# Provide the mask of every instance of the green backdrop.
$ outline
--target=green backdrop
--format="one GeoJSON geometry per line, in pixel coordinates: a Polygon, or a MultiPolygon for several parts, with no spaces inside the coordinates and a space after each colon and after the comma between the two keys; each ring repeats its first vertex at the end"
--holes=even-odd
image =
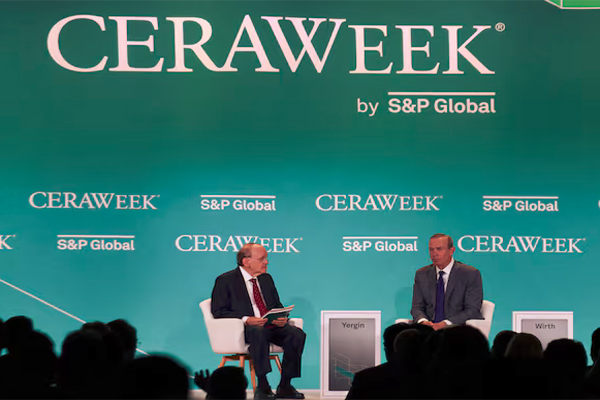
{"type": "Polygon", "coordinates": [[[303,375],[296,387],[319,388],[320,310],[381,310],[384,327],[409,314],[414,271],[428,262],[427,239],[436,232],[450,233],[458,244],[455,258],[481,269],[485,298],[497,304],[491,335],[512,327],[512,311],[574,311],[574,337],[589,346],[590,335],[598,325],[599,188],[599,116],[600,10],[565,10],[543,1],[294,1],[0,2],[0,172],[0,316],[27,315],[59,344],[80,322],[124,318],[137,327],[141,350],[174,354],[192,369],[216,367],[220,358],[211,351],[198,302],[209,297],[216,276],[235,267],[235,252],[244,241],[258,235],[271,251],[269,268],[285,305],[295,304],[294,316],[302,317],[308,337],[303,362],[303,375]],[[267,204],[275,210],[235,210],[233,201],[267,204]],[[526,200],[537,208],[540,201],[548,211],[523,211],[526,200]],[[134,250],[106,250],[106,243],[132,246],[134,250]],[[442,112],[451,100],[454,112],[442,112]],[[83,238],[79,235],[126,237],[83,238]],[[310,41],[298,65],[294,62],[310,41]],[[240,196],[272,196],[251,200],[240,196]],[[158,66],[158,71],[133,70],[158,66]]]}

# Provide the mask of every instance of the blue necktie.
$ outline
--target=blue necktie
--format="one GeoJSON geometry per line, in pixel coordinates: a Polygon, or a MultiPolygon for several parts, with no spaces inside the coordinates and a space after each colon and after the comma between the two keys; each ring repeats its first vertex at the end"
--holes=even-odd
{"type": "Polygon", "coordinates": [[[444,281],[443,279],[444,271],[439,271],[439,277],[437,282],[436,299],[435,314],[434,323],[440,322],[445,320],[444,307],[444,281]]]}

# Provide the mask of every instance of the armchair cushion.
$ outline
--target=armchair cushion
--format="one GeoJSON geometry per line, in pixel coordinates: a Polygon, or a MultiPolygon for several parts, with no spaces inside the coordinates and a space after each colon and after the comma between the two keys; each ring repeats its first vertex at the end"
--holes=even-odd
{"type": "MultiPolygon", "coordinates": [[[[244,324],[241,319],[235,318],[223,318],[215,319],[212,314],[211,307],[211,299],[206,299],[199,304],[203,314],[212,350],[218,354],[248,354],[248,345],[245,341],[244,330],[244,324]]],[[[291,318],[288,323],[301,329],[303,328],[303,318],[291,318]]],[[[270,348],[271,353],[282,353],[284,349],[271,343],[270,348]]]]}

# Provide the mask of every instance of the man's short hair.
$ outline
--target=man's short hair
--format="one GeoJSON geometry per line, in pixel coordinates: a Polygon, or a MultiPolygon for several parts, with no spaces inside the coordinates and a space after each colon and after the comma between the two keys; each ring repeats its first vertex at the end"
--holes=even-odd
{"type": "Polygon", "coordinates": [[[449,235],[441,233],[436,233],[429,239],[446,238],[447,238],[448,247],[449,249],[454,247],[453,240],[449,235]]]}
{"type": "Polygon", "coordinates": [[[260,245],[256,243],[247,243],[238,251],[237,256],[237,265],[241,267],[243,267],[243,259],[249,257],[251,257],[251,251],[253,247],[258,246],[260,245]]]}

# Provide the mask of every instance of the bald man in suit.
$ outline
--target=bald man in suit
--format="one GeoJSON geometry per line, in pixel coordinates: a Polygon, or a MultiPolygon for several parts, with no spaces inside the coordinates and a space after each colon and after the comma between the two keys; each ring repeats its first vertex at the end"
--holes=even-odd
{"type": "Polygon", "coordinates": [[[237,255],[238,268],[218,276],[212,294],[211,308],[214,318],[241,318],[245,326],[245,339],[249,346],[249,352],[254,364],[258,382],[254,399],[272,399],[276,398],[304,399],[304,395],[296,390],[291,384],[291,379],[300,376],[301,359],[306,337],[303,331],[289,324],[286,317],[274,320],[272,325],[266,326],[267,319],[262,317],[265,312],[274,308],[283,308],[272,277],[267,273],[268,257],[266,249],[259,244],[249,243],[241,248],[237,255]],[[284,351],[281,380],[275,395],[272,391],[266,376],[271,370],[269,355],[269,343],[281,346],[284,351]]]}

